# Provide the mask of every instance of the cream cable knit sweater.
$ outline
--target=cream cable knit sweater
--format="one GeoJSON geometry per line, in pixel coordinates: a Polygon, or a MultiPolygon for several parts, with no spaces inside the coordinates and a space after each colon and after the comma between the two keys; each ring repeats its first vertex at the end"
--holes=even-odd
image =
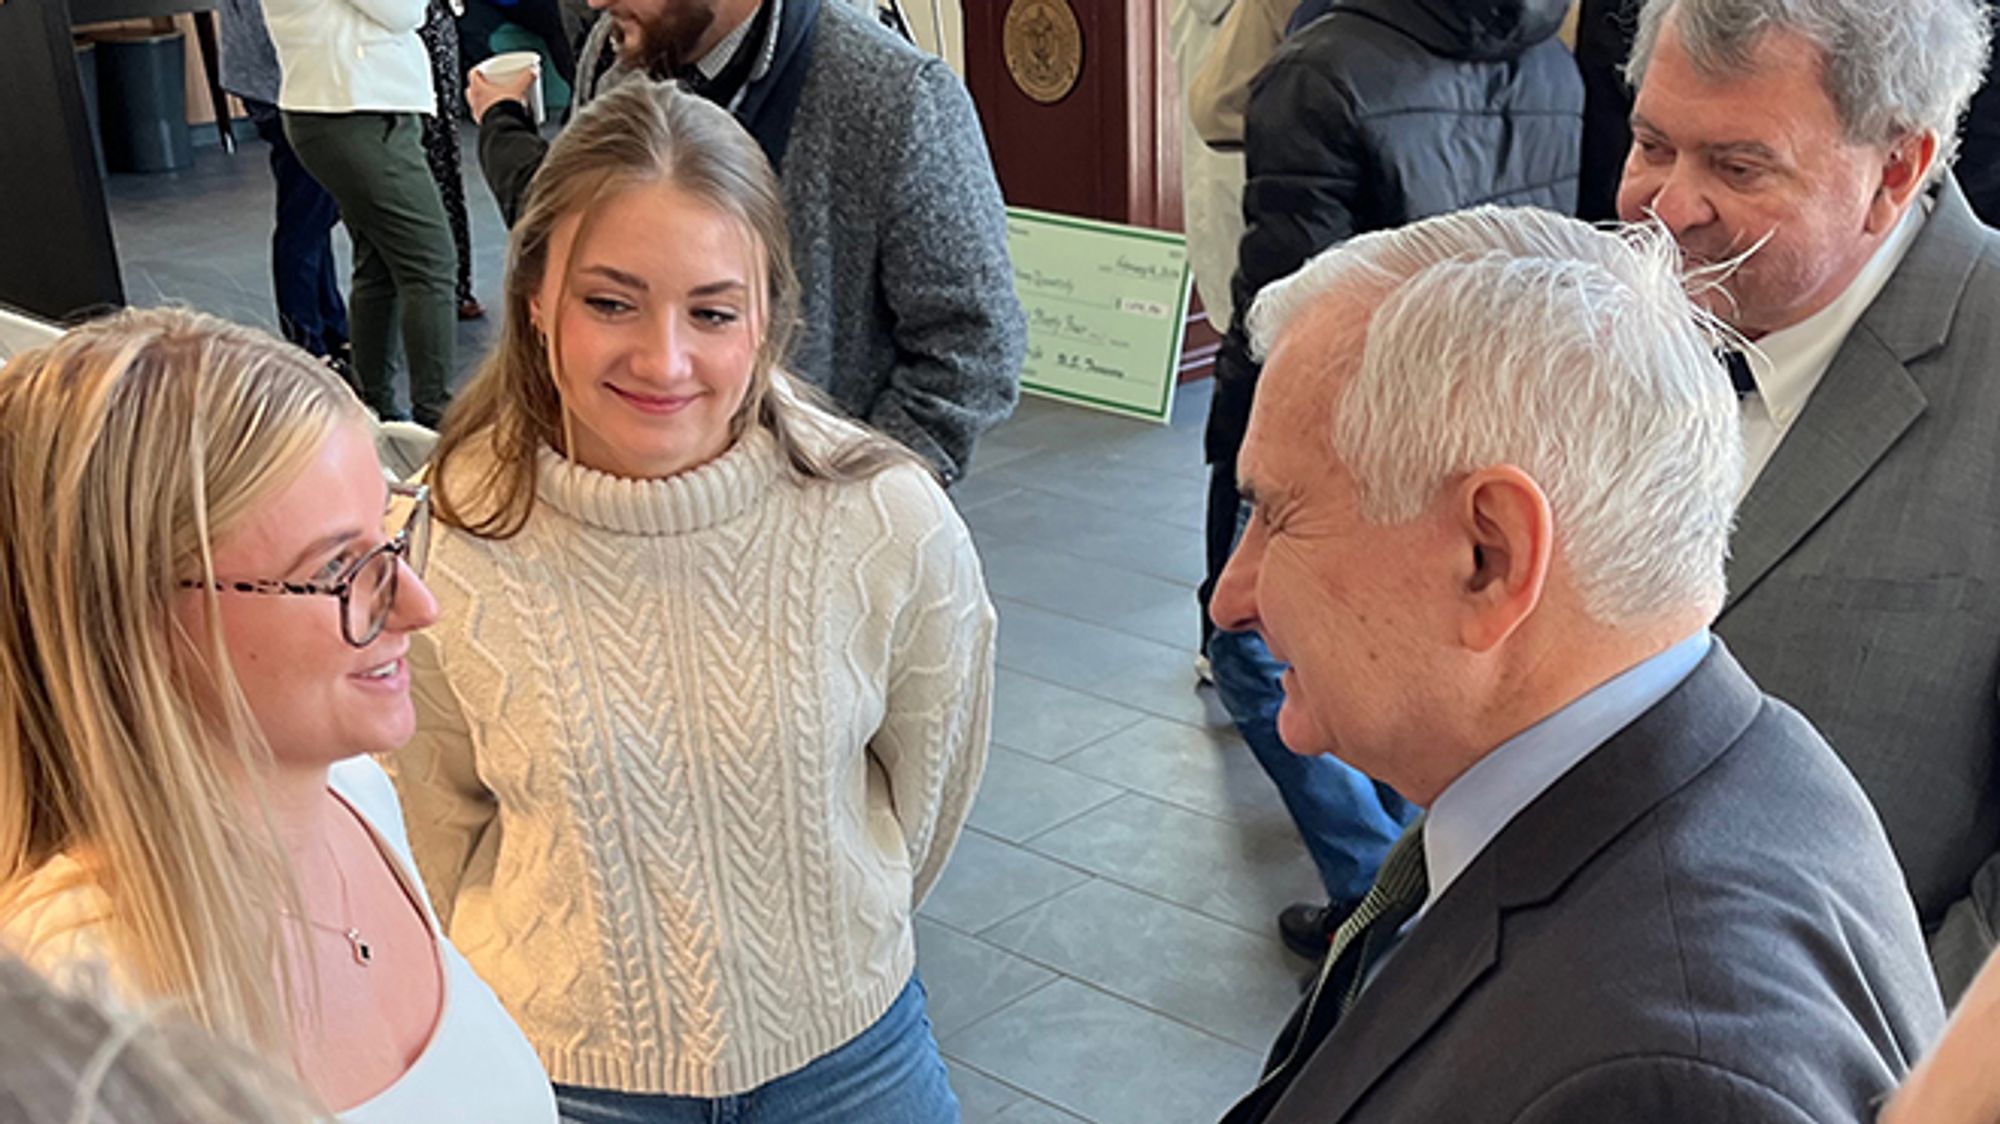
{"type": "Polygon", "coordinates": [[[451,936],[527,1033],[555,1082],[711,1098],[745,1091],[803,1066],[872,1025],[909,981],[915,961],[910,913],[938,876],[972,803],[987,749],[995,620],[969,534],[939,487],[915,467],[896,467],[858,484],[801,483],[783,468],[770,436],[756,429],[710,465],[664,481],[623,481],[543,453],[537,508],[520,536],[498,543],[440,529],[427,576],[443,618],[412,650],[420,731],[394,763],[415,855],[451,936]]]}

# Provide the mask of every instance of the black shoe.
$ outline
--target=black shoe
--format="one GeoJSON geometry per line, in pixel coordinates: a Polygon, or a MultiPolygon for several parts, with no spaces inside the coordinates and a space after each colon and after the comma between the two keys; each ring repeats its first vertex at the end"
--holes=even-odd
{"type": "Polygon", "coordinates": [[[1334,933],[1352,910],[1354,903],[1329,903],[1322,905],[1296,903],[1282,910],[1278,919],[1280,934],[1288,950],[1306,959],[1318,961],[1326,955],[1334,933]]]}
{"type": "Polygon", "coordinates": [[[351,347],[345,343],[341,343],[322,360],[345,382],[358,393],[362,390],[354,370],[351,347]]]}

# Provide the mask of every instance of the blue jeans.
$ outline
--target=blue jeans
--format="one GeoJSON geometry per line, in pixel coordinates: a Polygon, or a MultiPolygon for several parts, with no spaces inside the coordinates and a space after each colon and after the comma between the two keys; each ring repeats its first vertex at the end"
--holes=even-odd
{"type": "Polygon", "coordinates": [[[276,184],[276,220],[272,240],[272,265],[275,298],[283,337],[316,356],[326,356],[348,344],[349,328],[332,246],[331,231],[340,218],[336,201],[301,165],[284,133],[276,106],[245,98],[245,104],[258,135],[270,146],[270,165],[276,184]]]}
{"type": "MultiPolygon", "coordinates": [[[[1255,632],[1232,632],[1218,629],[1208,638],[1207,651],[1216,692],[1251,751],[1276,786],[1316,866],[1331,903],[1351,905],[1365,895],[1389,849],[1415,815],[1416,808],[1391,789],[1332,756],[1295,754],[1283,744],[1277,729],[1277,715],[1284,700],[1281,677],[1285,669],[1255,632]]],[[[1237,537],[1248,517],[1248,505],[1240,505],[1237,515],[1237,537]]]]}
{"type": "Polygon", "coordinates": [[[716,1098],[636,1094],[557,1084],[555,1090],[562,1120],[568,1124],[957,1124],[961,1114],[926,1016],[924,988],[915,976],[883,1016],[852,1040],[801,1068],[740,1095],[716,1098]]]}

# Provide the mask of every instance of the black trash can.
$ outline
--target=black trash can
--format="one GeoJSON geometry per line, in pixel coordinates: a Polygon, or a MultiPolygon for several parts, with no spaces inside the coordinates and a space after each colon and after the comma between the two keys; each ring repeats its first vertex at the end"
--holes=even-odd
{"type": "Polygon", "coordinates": [[[101,38],[98,50],[99,101],[106,165],[112,172],[161,172],[185,169],[192,163],[192,141],[186,121],[185,92],[185,59],[182,33],[173,32],[101,38]]]}

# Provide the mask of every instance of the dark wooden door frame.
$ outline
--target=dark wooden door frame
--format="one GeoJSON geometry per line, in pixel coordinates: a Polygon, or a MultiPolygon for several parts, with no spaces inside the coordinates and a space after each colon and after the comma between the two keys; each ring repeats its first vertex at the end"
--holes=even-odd
{"type": "Polygon", "coordinates": [[[1082,70],[1074,90],[1056,104],[1039,104],[1017,88],[1004,62],[1003,33],[1010,0],[982,0],[964,5],[966,82],[977,104],[1008,203],[1134,225],[1178,230],[1181,222],[1178,105],[1162,0],[1068,0],[1083,36],[1082,70]]]}

